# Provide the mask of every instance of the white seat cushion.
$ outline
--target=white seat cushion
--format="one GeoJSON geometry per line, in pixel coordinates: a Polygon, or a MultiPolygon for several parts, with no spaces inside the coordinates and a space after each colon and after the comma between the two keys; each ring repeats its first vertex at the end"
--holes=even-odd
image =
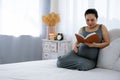
{"type": "Polygon", "coordinates": [[[56,65],[56,61],[58,60],[43,60],[39,61],[35,61],[25,62],[10,64],[0,65],[0,80],[120,80],[120,72],[112,70],[97,68],[87,71],[81,71],[68,69],[62,68],[58,68],[56,65]]]}

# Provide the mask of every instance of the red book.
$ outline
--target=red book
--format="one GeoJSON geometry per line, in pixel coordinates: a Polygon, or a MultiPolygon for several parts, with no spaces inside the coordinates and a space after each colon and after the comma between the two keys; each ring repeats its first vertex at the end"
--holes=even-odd
{"type": "Polygon", "coordinates": [[[75,34],[76,38],[79,43],[89,43],[98,42],[99,40],[99,35],[94,32],[89,34],[85,37],[83,35],[79,34],[75,34]]]}

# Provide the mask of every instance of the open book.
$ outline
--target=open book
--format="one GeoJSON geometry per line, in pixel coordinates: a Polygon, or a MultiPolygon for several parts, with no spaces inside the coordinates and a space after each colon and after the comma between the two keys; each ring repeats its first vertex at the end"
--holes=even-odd
{"type": "Polygon", "coordinates": [[[95,32],[88,34],[85,38],[83,35],[79,34],[75,34],[76,38],[79,43],[89,43],[98,42],[99,41],[99,37],[98,34],[97,34],[95,32]]]}

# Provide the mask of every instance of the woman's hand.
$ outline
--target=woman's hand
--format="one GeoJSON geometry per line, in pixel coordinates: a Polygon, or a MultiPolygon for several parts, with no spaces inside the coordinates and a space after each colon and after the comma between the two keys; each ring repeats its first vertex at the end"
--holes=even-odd
{"type": "Polygon", "coordinates": [[[76,52],[74,53],[78,53],[78,46],[74,46],[74,49],[72,49],[76,52]]]}

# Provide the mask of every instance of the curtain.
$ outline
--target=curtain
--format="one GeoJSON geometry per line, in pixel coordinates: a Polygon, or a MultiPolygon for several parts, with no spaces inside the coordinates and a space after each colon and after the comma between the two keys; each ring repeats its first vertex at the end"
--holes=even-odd
{"type": "Polygon", "coordinates": [[[40,13],[39,0],[2,0],[1,3],[2,3],[1,8],[1,19],[0,34],[7,35],[15,35],[13,36],[28,35],[35,36],[35,37],[40,35],[41,33],[41,27],[38,27],[41,25],[40,20],[40,13]]]}
{"type": "Polygon", "coordinates": [[[0,0],[0,36],[0,62],[1,64],[10,63],[21,62],[26,61],[41,60],[42,58],[42,40],[45,36],[45,25],[42,24],[42,15],[46,13],[49,13],[50,9],[50,0],[0,0]]]}
{"type": "Polygon", "coordinates": [[[61,20],[60,24],[59,22],[58,32],[62,32],[64,34],[65,38],[71,40],[76,39],[72,37],[74,37],[74,33],[77,33],[80,28],[81,27],[86,25],[85,21],[84,12],[89,8],[93,8],[97,9],[99,17],[98,19],[98,23],[100,24],[104,24],[108,29],[108,30],[116,28],[120,28],[120,16],[119,18],[120,10],[119,12],[120,4],[119,6],[120,2],[119,0],[59,0],[57,4],[58,4],[58,11],[56,11],[60,14],[61,20]]]}
{"type": "Polygon", "coordinates": [[[25,61],[40,60],[41,58],[41,52],[42,54],[41,47],[41,38],[39,37],[35,37],[37,38],[27,35],[23,35],[19,37],[17,37],[6,35],[0,35],[0,63],[3,64],[8,63],[21,62],[25,61]]]}

